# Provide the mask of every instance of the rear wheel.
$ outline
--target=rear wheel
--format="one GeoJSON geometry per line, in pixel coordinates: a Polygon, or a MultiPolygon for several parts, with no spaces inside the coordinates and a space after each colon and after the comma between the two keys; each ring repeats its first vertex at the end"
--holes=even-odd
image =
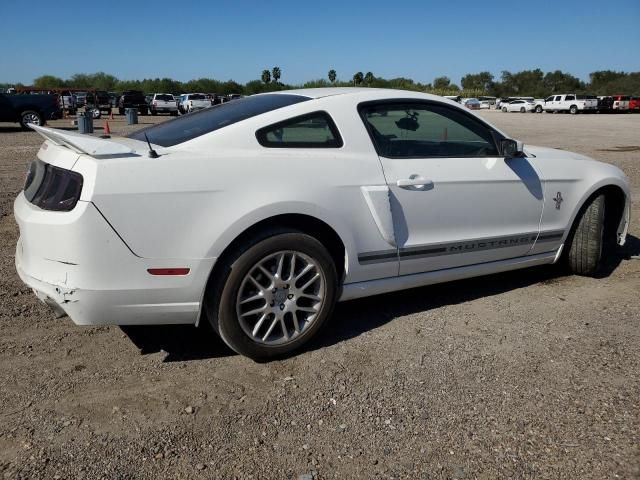
{"type": "Polygon", "coordinates": [[[35,125],[40,126],[44,125],[44,120],[42,116],[39,112],[33,111],[26,111],[21,114],[19,121],[22,129],[28,130],[29,129],[28,125],[31,124],[35,125]]]}
{"type": "Polygon", "coordinates": [[[298,349],[319,331],[333,310],[337,288],[337,275],[335,265],[328,251],[318,240],[304,233],[292,230],[279,230],[265,233],[233,253],[208,289],[205,307],[208,318],[214,328],[229,347],[241,354],[257,360],[266,360],[280,357],[298,349]]]}
{"type": "Polygon", "coordinates": [[[503,107],[502,110],[503,113],[506,113],[507,112],[507,108],[505,107],[503,107]]]}
{"type": "Polygon", "coordinates": [[[521,107],[520,110],[521,113],[525,113],[526,111],[525,107],[521,107]]]}
{"type": "Polygon", "coordinates": [[[125,109],[123,108],[119,108],[118,111],[120,115],[124,115],[125,113],[125,109]]]}
{"type": "Polygon", "coordinates": [[[578,113],[578,110],[576,105],[572,105],[570,108],[570,113],[574,115],[578,113]]]}
{"type": "Polygon", "coordinates": [[[569,250],[566,258],[571,272],[581,275],[591,275],[595,273],[600,265],[602,257],[604,238],[605,204],[605,198],[604,194],[600,194],[592,199],[581,211],[577,219],[568,244],[569,250]]]}

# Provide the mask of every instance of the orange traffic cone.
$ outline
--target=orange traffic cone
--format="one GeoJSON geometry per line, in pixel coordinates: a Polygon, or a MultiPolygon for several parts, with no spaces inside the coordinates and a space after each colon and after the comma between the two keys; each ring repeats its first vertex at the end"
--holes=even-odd
{"type": "Polygon", "coordinates": [[[105,135],[109,135],[111,134],[109,125],[108,121],[105,121],[104,127],[103,130],[105,135]]]}

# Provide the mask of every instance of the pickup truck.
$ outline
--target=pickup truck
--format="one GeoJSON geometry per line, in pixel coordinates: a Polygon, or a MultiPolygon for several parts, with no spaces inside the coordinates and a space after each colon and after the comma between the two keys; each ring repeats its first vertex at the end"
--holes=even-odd
{"type": "Polygon", "coordinates": [[[94,118],[99,118],[99,114],[107,114],[107,115],[111,113],[111,100],[107,91],[95,91],[87,94],[85,102],[85,109],[91,109],[99,111],[98,116],[94,115],[94,118]]]}
{"type": "Polygon", "coordinates": [[[150,103],[150,107],[151,115],[156,115],[159,113],[168,113],[173,116],[178,115],[178,108],[176,100],[172,94],[163,94],[157,93],[152,96],[150,103]]]}
{"type": "Polygon", "coordinates": [[[62,114],[59,105],[58,96],[50,94],[0,94],[0,122],[15,122],[20,124],[23,129],[28,129],[28,124],[33,124],[41,126],[45,125],[47,120],[51,120],[61,118],[62,114]]]}
{"type": "Polygon", "coordinates": [[[210,107],[212,106],[212,102],[205,94],[201,93],[191,93],[187,94],[181,95],[180,100],[178,106],[180,113],[184,114],[210,107]]]}
{"type": "Polygon", "coordinates": [[[597,111],[598,105],[597,97],[589,95],[571,94],[564,94],[560,95],[552,95],[541,101],[538,101],[535,106],[535,110],[537,113],[548,112],[568,112],[572,114],[576,114],[580,112],[593,112],[597,111]]]}
{"type": "Polygon", "coordinates": [[[617,112],[625,112],[625,113],[629,111],[630,96],[620,95],[613,95],[613,100],[612,109],[617,112]]]}
{"type": "Polygon", "coordinates": [[[148,111],[148,105],[145,98],[143,92],[135,90],[129,90],[123,92],[118,102],[118,106],[119,114],[124,115],[127,108],[136,108],[140,115],[146,115],[148,111]]]}

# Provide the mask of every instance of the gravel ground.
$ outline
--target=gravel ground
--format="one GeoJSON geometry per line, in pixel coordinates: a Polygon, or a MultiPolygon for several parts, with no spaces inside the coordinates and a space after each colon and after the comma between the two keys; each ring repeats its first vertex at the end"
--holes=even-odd
{"type": "MultiPolygon", "coordinates": [[[[446,284],[339,304],[330,326],[306,352],[288,360],[259,364],[233,354],[209,333],[190,327],[91,328],[74,326],[69,319],[55,319],[19,280],[14,270],[14,250],[18,232],[12,214],[12,201],[21,188],[26,168],[43,140],[37,135],[0,123],[0,470],[6,478],[103,479],[212,478],[430,478],[457,479],[534,478],[570,479],[640,478],[640,300],[640,262],[630,257],[640,254],[640,227],[636,220],[626,246],[619,249],[601,279],[564,276],[554,268],[541,268],[446,284]]],[[[634,219],[640,211],[640,115],[603,115],[504,114],[494,111],[481,113],[497,126],[528,143],[574,150],[621,166],[632,180],[634,219]]],[[[128,131],[121,117],[109,123],[114,134],[128,131]]],[[[69,127],[67,120],[52,122],[53,126],[69,127]]],[[[142,122],[157,122],[161,118],[142,117],[142,122]]]]}

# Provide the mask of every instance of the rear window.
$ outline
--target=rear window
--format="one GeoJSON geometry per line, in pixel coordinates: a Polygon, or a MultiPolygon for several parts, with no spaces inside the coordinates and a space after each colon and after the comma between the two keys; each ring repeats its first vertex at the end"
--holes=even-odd
{"type": "Polygon", "coordinates": [[[204,100],[206,99],[205,95],[199,94],[192,94],[194,95],[189,95],[189,100],[204,100]]]}
{"type": "Polygon", "coordinates": [[[175,98],[171,95],[165,94],[163,95],[156,95],[155,98],[156,100],[167,101],[173,101],[174,99],[175,98]]]}
{"type": "Polygon", "coordinates": [[[145,132],[151,143],[165,147],[173,146],[193,139],[249,118],[274,110],[309,100],[311,98],[298,95],[286,94],[264,94],[243,98],[182,116],[132,133],[129,137],[141,141],[145,141],[145,132]]]}

